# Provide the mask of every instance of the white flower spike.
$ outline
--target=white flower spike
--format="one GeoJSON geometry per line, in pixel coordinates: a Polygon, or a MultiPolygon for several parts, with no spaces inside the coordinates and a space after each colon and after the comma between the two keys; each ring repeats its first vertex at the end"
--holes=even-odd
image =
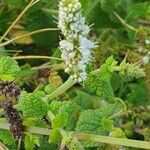
{"type": "Polygon", "coordinates": [[[81,3],[77,0],[60,0],[59,4],[58,27],[61,31],[65,38],[64,40],[60,41],[59,46],[62,52],[61,58],[65,61],[66,68],[65,71],[66,72],[71,75],[69,76],[76,81],[81,82],[85,80],[86,80],[87,76],[86,71],[86,66],[91,60],[91,50],[96,47],[96,45],[93,41],[88,38],[89,37],[90,27],[85,23],[85,19],[82,15],[81,7],[81,3]]]}

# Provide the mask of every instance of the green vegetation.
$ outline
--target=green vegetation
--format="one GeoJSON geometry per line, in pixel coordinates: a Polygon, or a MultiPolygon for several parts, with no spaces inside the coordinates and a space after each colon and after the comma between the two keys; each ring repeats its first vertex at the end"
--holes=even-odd
{"type": "Polygon", "coordinates": [[[0,148],[12,150],[99,150],[131,150],[150,149],[150,48],[150,0],[46,0],[1,0],[0,3],[0,148]]]}

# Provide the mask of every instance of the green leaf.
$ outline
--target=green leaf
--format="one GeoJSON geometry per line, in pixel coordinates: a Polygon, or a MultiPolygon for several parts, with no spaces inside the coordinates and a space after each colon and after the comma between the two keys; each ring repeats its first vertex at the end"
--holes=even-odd
{"type": "Polygon", "coordinates": [[[52,129],[50,133],[49,139],[49,143],[56,143],[60,141],[61,141],[62,137],[58,129],[56,128],[54,129],[52,129]]]}
{"type": "Polygon", "coordinates": [[[111,131],[113,128],[113,121],[109,118],[103,118],[101,121],[101,127],[106,131],[111,131]]]}
{"type": "Polygon", "coordinates": [[[144,70],[142,68],[141,69],[139,65],[127,63],[125,58],[120,64],[119,69],[119,74],[123,76],[128,76],[132,78],[139,78],[143,76],[145,76],[144,70]]]}
{"type": "Polygon", "coordinates": [[[66,133],[63,137],[62,142],[65,146],[66,144],[66,147],[70,150],[84,150],[83,146],[81,144],[78,140],[77,137],[73,136],[73,134],[71,133],[66,133]]]}
{"type": "Polygon", "coordinates": [[[101,66],[99,70],[95,73],[90,74],[84,84],[85,84],[85,89],[90,92],[95,94],[96,93],[97,95],[102,97],[109,101],[113,101],[114,95],[113,90],[110,83],[110,80],[117,64],[117,62],[112,58],[114,57],[109,57],[106,61],[106,63],[101,66]]]}
{"type": "MultiPolygon", "coordinates": [[[[108,135],[108,130],[111,129],[112,125],[112,121],[109,118],[115,117],[117,115],[121,112],[126,109],[124,103],[121,101],[116,99],[115,103],[113,104],[108,104],[106,107],[94,110],[86,110],[82,112],[81,113],[79,119],[77,123],[76,130],[78,132],[82,132],[94,134],[101,135],[108,135]],[[107,125],[111,122],[111,126],[107,125]]],[[[87,142],[88,141],[84,142],[83,143],[85,147],[94,147],[99,146],[99,143],[87,142]]]]}
{"type": "Polygon", "coordinates": [[[70,116],[75,113],[79,110],[79,107],[75,102],[71,101],[62,101],[64,102],[57,101],[53,101],[50,105],[49,107],[51,111],[55,114],[59,113],[60,112],[65,112],[70,116]]]}
{"type": "Polygon", "coordinates": [[[41,127],[42,128],[46,127],[46,121],[45,123],[44,119],[38,118],[24,118],[23,121],[23,125],[28,126],[37,127],[41,127]]]}
{"type": "Polygon", "coordinates": [[[24,91],[23,91],[20,96],[18,107],[22,112],[25,118],[26,117],[42,117],[47,115],[47,105],[42,98],[44,97],[45,93],[40,91],[36,91],[32,93],[28,93],[24,91]]]}
{"type": "Polygon", "coordinates": [[[0,79],[7,80],[13,80],[14,79],[16,74],[20,71],[20,67],[19,67],[17,62],[11,58],[9,57],[1,57],[0,60],[0,79]]]}
{"type": "Polygon", "coordinates": [[[100,80],[110,80],[111,76],[112,78],[112,74],[115,70],[116,65],[117,67],[117,62],[113,57],[112,55],[111,57],[109,57],[106,61],[100,68],[98,73],[100,78],[102,79],[100,80]]]}
{"type": "Polygon", "coordinates": [[[77,90],[76,93],[77,95],[72,101],[76,103],[83,109],[88,109],[93,108],[93,103],[95,99],[94,97],[89,94],[84,92],[80,90],[77,90]]]}
{"type": "Polygon", "coordinates": [[[25,138],[25,149],[28,150],[34,150],[35,148],[35,146],[40,146],[40,144],[39,137],[35,135],[28,133],[25,138]]]}
{"type": "Polygon", "coordinates": [[[58,114],[57,114],[53,120],[52,121],[52,126],[53,130],[55,128],[64,128],[66,126],[68,119],[68,115],[69,114],[62,112],[58,114]]]}
{"type": "Polygon", "coordinates": [[[47,94],[51,94],[54,90],[54,87],[50,84],[49,84],[45,86],[45,89],[44,89],[47,94]]]}
{"type": "Polygon", "coordinates": [[[9,131],[1,129],[0,130],[0,139],[4,144],[9,145],[14,145],[15,143],[15,141],[12,135],[9,131]]]}
{"type": "Polygon", "coordinates": [[[98,89],[97,87],[96,93],[97,95],[102,97],[111,102],[113,102],[113,101],[115,97],[112,87],[110,81],[104,81],[102,80],[99,84],[98,89]]]}
{"type": "Polygon", "coordinates": [[[110,132],[110,136],[118,138],[126,138],[125,134],[121,128],[115,128],[110,132]]]}
{"type": "Polygon", "coordinates": [[[79,111],[79,107],[75,102],[71,101],[66,101],[62,102],[58,101],[60,102],[56,101],[53,101],[50,105],[49,107],[52,112],[56,115],[60,113],[67,113],[68,115],[68,121],[66,127],[66,129],[70,130],[74,129],[76,123],[77,117],[77,112],[79,111]]]}

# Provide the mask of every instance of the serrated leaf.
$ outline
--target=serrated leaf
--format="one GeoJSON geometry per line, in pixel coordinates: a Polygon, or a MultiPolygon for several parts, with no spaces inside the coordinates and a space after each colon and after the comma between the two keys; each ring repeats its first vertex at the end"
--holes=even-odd
{"type": "Polygon", "coordinates": [[[112,102],[115,96],[114,95],[113,89],[112,89],[111,85],[110,80],[102,80],[100,76],[98,75],[92,75],[90,76],[89,76],[85,82],[85,89],[93,94],[97,94],[97,95],[102,97],[111,102],[112,102]]]}
{"type": "Polygon", "coordinates": [[[97,95],[102,97],[106,99],[111,102],[113,102],[113,100],[115,97],[112,87],[110,81],[106,81],[108,80],[104,81],[102,80],[100,83],[99,87],[97,89],[96,93],[97,95]]]}
{"type": "Polygon", "coordinates": [[[23,125],[28,126],[37,127],[41,127],[42,128],[46,127],[46,122],[45,122],[43,118],[43,120],[40,118],[24,118],[23,121],[23,125]]]}
{"type": "Polygon", "coordinates": [[[77,112],[79,107],[78,106],[75,102],[71,101],[62,101],[64,102],[57,101],[53,101],[50,105],[49,107],[51,111],[55,114],[59,113],[60,112],[65,112],[70,116],[76,112],[77,112]]]}
{"type": "Polygon", "coordinates": [[[20,71],[20,68],[17,62],[11,58],[7,56],[8,57],[1,57],[0,60],[0,77],[7,80],[11,80],[14,79],[15,75],[20,71]]]}
{"type": "Polygon", "coordinates": [[[31,134],[28,133],[25,138],[25,149],[28,150],[34,150],[34,149],[36,145],[39,146],[40,146],[40,144],[39,137],[35,135],[31,134]]]}
{"type": "MultiPolygon", "coordinates": [[[[108,132],[106,132],[107,127],[108,128],[107,124],[106,124],[103,122],[105,118],[109,118],[114,117],[114,116],[119,114],[120,112],[121,111],[125,109],[125,108],[124,104],[120,101],[116,100],[117,101],[113,104],[110,104],[107,106],[106,107],[94,110],[86,110],[82,112],[81,113],[78,122],[77,121],[76,131],[100,135],[108,135],[108,132]]],[[[99,146],[99,143],[83,142],[84,146],[87,147],[94,147],[99,146]]]]}
{"type": "Polygon", "coordinates": [[[71,101],[66,101],[62,102],[58,101],[60,102],[56,101],[53,101],[50,105],[50,107],[49,107],[52,112],[56,115],[60,113],[67,113],[68,115],[68,119],[66,127],[66,129],[71,130],[75,127],[77,116],[77,112],[79,111],[79,107],[75,102],[71,101]]]}
{"type": "Polygon", "coordinates": [[[111,131],[113,128],[113,121],[109,118],[103,118],[101,121],[101,125],[104,130],[107,131],[111,131]]]}
{"type": "Polygon", "coordinates": [[[36,91],[32,93],[28,93],[24,91],[23,91],[20,96],[18,107],[22,112],[25,118],[26,117],[41,117],[47,115],[47,106],[46,102],[43,101],[42,97],[45,95],[44,92],[38,91],[36,91]]]}

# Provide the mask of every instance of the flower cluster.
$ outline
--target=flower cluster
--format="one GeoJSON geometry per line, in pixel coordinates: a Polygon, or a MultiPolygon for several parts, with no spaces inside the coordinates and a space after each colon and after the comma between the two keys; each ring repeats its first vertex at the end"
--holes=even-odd
{"type": "Polygon", "coordinates": [[[19,99],[19,96],[21,92],[21,89],[19,87],[18,88],[14,82],[2,81],[0,81],[0,95],[4,95],[3,96],[1,96],[5,98],[2,100],[10,101],[14,102],[19,99]]]}
{"type": "Polygon", "coordinates": [[[95,48],[96,47],[95,43],[88,38],[89,33],[90,31],[90,27],[86,25],[85,20],[85,19],[82,15],[81,7],[81,3],[77,0],[60,0],[59,6],[58,27],[61,31],[65,38],[65,39],[60,41],[60,48],[62,52],[61,58],[65,61],[66,69],[65,67],[65,72],[69,74],[71,78],[78,82],[80,82],[84,81],[87,77],[86,70],[86,66],[91,60],[91,49],[95,48]]]}

